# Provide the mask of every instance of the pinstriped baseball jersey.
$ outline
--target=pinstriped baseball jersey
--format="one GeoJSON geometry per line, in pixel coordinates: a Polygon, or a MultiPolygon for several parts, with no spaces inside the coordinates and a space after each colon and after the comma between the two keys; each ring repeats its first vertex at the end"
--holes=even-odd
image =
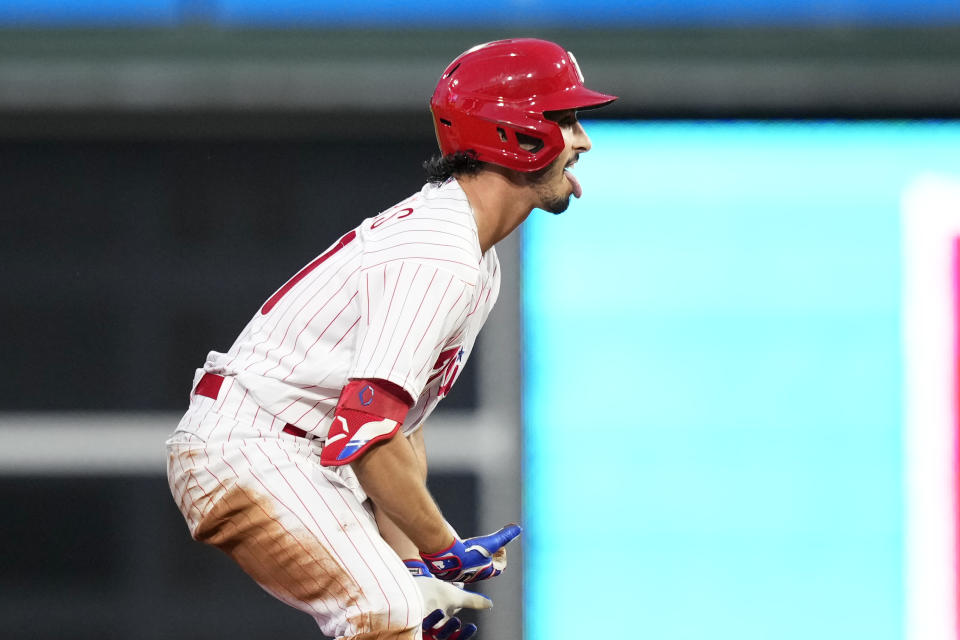
{"type": "Polygon", "coordinates": [[[381,378],[403,387],[416,400],[403,425],[407,433],[418,427],[452,386],[472,349],[478,333],[497,298],[500,274],[495,249],[481,255],[474,215],[456,180],[427,186],[409,198],[361,224],[298,272],[263,304],[227,353],[210,352],[203,370],[196,371],[190,406],[168,444],[168,477],[173,494],[194,538],[223,549],[269,593],[314,617],[325,634],[353,640],[419,639],[423,604],[419,590],[395,551],[381,538],[363,490],[349,465],[330,469],[320,464],[321,439],[305,439],[281,430],[289,423],[322,438],[328,431],[342,389],[350,378],[381,378]],[[215,389],[200,389],[204,371],[225,376],[215,389]]]}
{"type": "Polygon", "coordinates": [[[405,434],[417,429],[449,390],[469,356],[479,332],[498,296],[500,276],[495,248],[481,254],[474,216],[465,195],[454,178],[439,186],[430,184],[414,195],[361,224],[302,269],[263,304],[227,353],[211,352],[203,368],[208,372],[234,377],[254,403],[277,418],[276,424],[290,423],[317,437],[326,436],[342,387],[352,378],[380,378],[401,386],[416,400],[403,426],[405,434]]]}

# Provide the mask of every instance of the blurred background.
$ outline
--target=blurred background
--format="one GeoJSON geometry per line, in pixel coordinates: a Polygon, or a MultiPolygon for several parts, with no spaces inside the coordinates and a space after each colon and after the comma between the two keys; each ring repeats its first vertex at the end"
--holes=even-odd
{"type": "Polygon", "coordinates": [[[428,427],[432,491],[461,534],[473,535],[518,520],[526,527],[506,575],[484,587],[497,609],[478,616],[482,639],[552,640],[611,635],[663,639],[957,640],[956,428],[957,240],[960,234],[960,5],[951,0],[805,0],[645,3],[627,1],[493,0],[480,4],[273,0],[8,0],[0,5],[0,194],[3,326],[0,336],[0,635],[6,638],[307,638],[319,635],[312,620],[273,601],[219,553],[192,542],[167,490],[162,443],[186,407],[192,373],[210,349],[226,350],[263,299],[346,230],[420,188],[435,143],[426,101],[446,63],[473,44],[516,35],[549,38],[575,52],[590,87],[621,96],[612,107],[586,114],[594,148],[577,167],[585,196],[559,218],[538,212],[498,249],[505,274],[499,302],[463,376],[428,427]]]}

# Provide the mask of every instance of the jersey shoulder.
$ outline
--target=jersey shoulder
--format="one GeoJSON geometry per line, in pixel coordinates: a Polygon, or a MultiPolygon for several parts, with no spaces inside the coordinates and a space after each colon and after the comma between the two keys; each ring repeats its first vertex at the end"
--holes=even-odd
{"type": "Polygon", "coordinates": [[[426,184],[422,190],[375,216],[364,221],[358,228],[364,247],[364,268],[371,268],[399,260],[427,264],[450,271],[467,282],[473,283],[480,274],[482,259],[474,216],[465,195],[456,182],[451,180],[441,185],[426,184]]]}

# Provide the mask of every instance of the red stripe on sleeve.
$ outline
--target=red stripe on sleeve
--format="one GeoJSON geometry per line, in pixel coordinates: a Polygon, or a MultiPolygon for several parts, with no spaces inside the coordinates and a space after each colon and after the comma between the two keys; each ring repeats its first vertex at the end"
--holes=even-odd
{"type": "Polygon", "coordinates": [[[357,234],[354,229],[342,237],[333,247],[306,266],[286,283],[272,296],[268,300],[264,305],[261,312],[264,315],[268,314],[285,294],[318,266],[330,258],[341,249],[349,244],[355,239],[357,234]]]}

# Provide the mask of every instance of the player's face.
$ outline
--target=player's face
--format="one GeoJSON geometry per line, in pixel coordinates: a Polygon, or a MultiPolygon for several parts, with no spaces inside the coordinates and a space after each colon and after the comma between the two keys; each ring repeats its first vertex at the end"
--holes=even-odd
{"type": "Polygon", "coordinates": [[[568,208],[571,196],[580,197],[582,191],[579,182],[570,170],[577,161],[581,153],[591,150],[591,142],[577,118],[576,111],[571,109],[544,114],[547,118],[557,122],[561,129],[565,143],[565,148],[557,158],[543,170],[531,174],[531,179],[536,189],[539,202],[538,208],[556,214],[562,213],[568,208]]]}

